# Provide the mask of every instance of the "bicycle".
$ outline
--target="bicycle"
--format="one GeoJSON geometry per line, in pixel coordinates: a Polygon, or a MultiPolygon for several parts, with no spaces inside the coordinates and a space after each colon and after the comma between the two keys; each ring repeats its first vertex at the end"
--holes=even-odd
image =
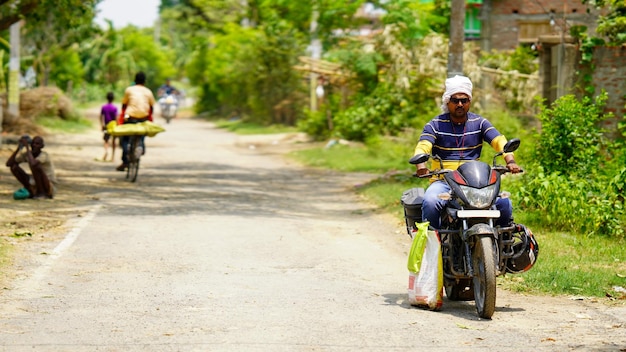
{"type": "Polygon", "coordinates": [[[129,147],[128,156],[128,161],[129,161],[127,169],[126,178],[131,182],[135,182],[137,178],[138,174],[140,159],[143,152],[142,137],[145,137],[142,135],[129,135],[130,138],[128,146],[129,147]]]}

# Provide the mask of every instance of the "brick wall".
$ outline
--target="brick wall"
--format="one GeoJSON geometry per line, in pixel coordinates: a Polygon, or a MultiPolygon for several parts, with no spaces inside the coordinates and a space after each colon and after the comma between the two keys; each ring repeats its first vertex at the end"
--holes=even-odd
{"type": "Polygon", "coordinates": [[[492,13],[495,15],[509,15],[517,13],[519,15],[526,15],[545,14],[551,11],[562,15],[564,8],[567,14],[585,13],[586,9],[581,0],[492,0],[492,13]]]}
{"type": "Polygon", "coordinates": [[[596,94],[599,94],[601,89],[606,90],[609,95],[609,99],[607,103],[606,110],[614,113],[616,118],[606,122],[606,127],[610,130],[614,131],[616,127],[616,123],[621,120],[626,116],[625,100],[626,90],[626,46],[619,47],[599,47],[594,50],[593,58],[595,69],[593,72],[593,83],[596,94]]]}
{"type": "Polygon", "coordinates": [[[543,23],[544,25],[550,21],[552,12],[555,24],[550,28],[550,32],[539,33],[544,34],[560,35],[563,28],[567,34],[570,25],[585,25],[591,29],[595,28],[595,16],[587,13],[587,7],[583,5],[581,0],[485,0],[490,2],[491,11],[489,16],[491,25],[491,33],[487,35],[492,49],[503,50],[515,49],[519,43],[520,27],[522,23],[543,23]],[[564,12],[567,25],[564,24],[564,12]]]}

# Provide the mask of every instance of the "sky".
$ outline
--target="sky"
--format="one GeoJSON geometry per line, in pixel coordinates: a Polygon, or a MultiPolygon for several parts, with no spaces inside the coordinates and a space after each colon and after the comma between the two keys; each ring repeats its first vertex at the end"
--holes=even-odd
{"type": "Polygon", "coordinates": [[[138,27],[152,27],[158,16],[158,8],[160,4],[160,0],[102,0],[97,8],[99,12],[96,17],[96,23],[105,26],[105,18],[113,21],[114,28],[119,29],[131,24],[138,27]]]}

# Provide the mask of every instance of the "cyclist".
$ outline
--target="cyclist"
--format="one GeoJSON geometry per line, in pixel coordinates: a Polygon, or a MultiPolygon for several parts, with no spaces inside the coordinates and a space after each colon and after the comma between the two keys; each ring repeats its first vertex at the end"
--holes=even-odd
{"type": "MultiPolygon", "coordinates": [[[[135,84],[126,88],[124,95],[121,101],[122,105],[122,110],[121,114],[124,119],[123,123],[139,123],[152,120],[153,107],[155,103],[155,98],[151,90],[145,87],[146,77],[144,72],[138,72],[135,76],[135,84]]],[[[120,140],[122,148],[122,164],[115,169],[123,172],[128,166],[128,155],[130,136],[122,136],[120,140]]],[[[142,155],[145,152],[144,136],[141,140],[142,155]]]]}

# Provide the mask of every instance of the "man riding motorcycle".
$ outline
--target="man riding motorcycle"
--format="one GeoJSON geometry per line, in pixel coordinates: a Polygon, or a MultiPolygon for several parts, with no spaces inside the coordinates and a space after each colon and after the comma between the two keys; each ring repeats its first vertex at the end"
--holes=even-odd
{"type": "MultiPolygon", "coordinates": [[[[451,78],[446,79],[441,108],[443,113],[434,118],[426,124],[415,148],[414,155],[425,153],[435,155],[442,159],[444,168],[454,170],[467,161],[480,159],[483,141],[487,142],[498,152],[502,151],[507,140],[489,121],[480,115],[469,112],[472,98],[473,85],[468,77],[457,75],[451,78]]],[[[447,201],[439,198],[439,194],[450,192],[449,186],[442,179],[433,178],[430,185],[425,192],[422,207],[422,221],[430,221],[430,226],[439,229],[441,224],[440,215],[447,201]]],[[[498,198],[495,204],[501,215],[495,225],[505,226],[509,224],[512,218],[512,202],[507,198],[498,198]]],[[[522,169],[516,164],[513,153],[504,153],[507,168],[513,173],[519,173],[522,169]]],[[[416,165],[416,175],[424,175],[429,172],[424,162],[416,165]]]]}
{"type": "Polygon", "coordinates": [[[178,95],[178,91],[175,87],[171,85],[171,80],[167,78],[165,84],[161,85],[157,91],[157,95],[159,98],[164,96],[167,95],[178,95]]]}
{"type": "Polygon", "coordinates": [[[170,119],[175,118],[177,113],[180,93],[178,89],[171,85],[170,79],[167,79],[165,84],[161,85],[157,92],[158,101],[163,114],[165,111],[165,117],[168,123],[170,119]],[[168,105],[170,105],[172,109],[168,109],[168,105]]]}

